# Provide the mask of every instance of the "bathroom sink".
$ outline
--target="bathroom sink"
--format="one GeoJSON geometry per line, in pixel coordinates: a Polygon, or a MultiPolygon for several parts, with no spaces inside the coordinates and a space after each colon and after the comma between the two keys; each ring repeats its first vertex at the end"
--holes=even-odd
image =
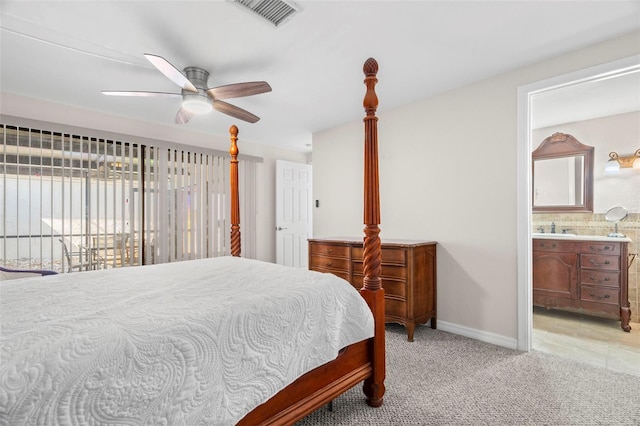
{"type": "Polygon", "coordinates": [[[567,233],[563,234],[551,233],[536,233],[532,233],[532,238],[537,239],[553,239],[557,240],[562,239],[572,240],[593,241],[616,241],[614,242],[624,241],[631,242],[631,239],[627,237],[614,237],[606,236],[584,235],[580,235],[567,233]]]}
{"type": "Polygon", "coordinates": [[[556,238],[571,237],[575,237],[576,235],[577,234],[567,233],[559,233],[561,234],[553,233],[532,233],[532,237],[536,238],[539,237],[547,237],[552,238],[550,237],[556,238]]]}

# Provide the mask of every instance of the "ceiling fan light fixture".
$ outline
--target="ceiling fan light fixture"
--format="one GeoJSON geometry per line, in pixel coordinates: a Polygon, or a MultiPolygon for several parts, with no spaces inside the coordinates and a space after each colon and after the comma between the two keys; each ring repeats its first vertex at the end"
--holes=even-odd
{"type": "Polygon", "coordinates": [[[184,94],[183,97],[182,107],[186,110],[194,114],[204,114],[212,111],[213,107],[211,101],[205,96],[198,94],[184,94]]]}

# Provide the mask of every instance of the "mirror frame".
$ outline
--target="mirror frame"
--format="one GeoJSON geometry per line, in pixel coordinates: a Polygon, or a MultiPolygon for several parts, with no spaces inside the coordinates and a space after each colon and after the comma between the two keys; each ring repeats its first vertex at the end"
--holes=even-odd
{"type": "Polygon", "coordinates": [[[594,147],[585,145],[580,142],[573,135],[557,132],[546,138],[532,153],[532,212],[593,212],[593,178],[594,156],[594,147]],[[584,159],[583,188],[583,204],[579,205],[565,205],[537,206],[534,204],[535,172],[535,160],[575,157],[583,155],[584,159]]]}

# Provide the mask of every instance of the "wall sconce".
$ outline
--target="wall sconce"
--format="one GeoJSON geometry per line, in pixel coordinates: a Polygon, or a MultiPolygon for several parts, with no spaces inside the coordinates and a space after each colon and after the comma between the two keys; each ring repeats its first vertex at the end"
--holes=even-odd
{"type": "Polygon", "coordinates": [[[640,171],[640,148],[634,154],[627,156],[619,156],[616,152],[612,152],[609,154],[610,160],[606,163],[605,168],[605,174],[615,174],[619,173],[621,168],[631,168],[640,171]]]}

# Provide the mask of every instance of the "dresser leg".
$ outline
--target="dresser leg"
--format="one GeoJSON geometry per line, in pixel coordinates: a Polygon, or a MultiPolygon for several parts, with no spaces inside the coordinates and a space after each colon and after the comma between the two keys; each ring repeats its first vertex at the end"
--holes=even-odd
{"type": "Polygon", "coordinates": [[[414,340],[414,336],[415,324],[413,323],[409,323],[405,324],[407,330],[408,340],[409,342],[413,342],[414,340]]]}
{"type": "Polygon", "coordinates": [[[432,329],[437,329],[437,322],[436,317],[432,317],[430,321],[430,325],[432,329]]]}
{"type": "Polygon", "coordinates": [[[629,324],[631,315],[631,312],[629,307],[622,307],[621,310],[621,326],[622,330],[626,332],[630,332],[631,328],[629,324]]]}

